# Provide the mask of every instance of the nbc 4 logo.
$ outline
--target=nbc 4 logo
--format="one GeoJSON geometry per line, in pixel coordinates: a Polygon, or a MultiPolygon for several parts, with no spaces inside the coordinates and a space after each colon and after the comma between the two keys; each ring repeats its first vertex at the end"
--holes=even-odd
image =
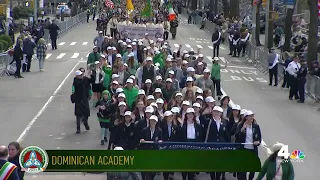
{"type": "Polygon", "coordinates": [[[306,156],[303,151],[299,150],[294,150],[293,152],[289,153],[289,150],[288,145],[285,145],[279,150],[278,155],[279,157],[283,157],[284,159],[284,161],[299,162],[305,162],[302,160],[304,160],[306,156]]]}

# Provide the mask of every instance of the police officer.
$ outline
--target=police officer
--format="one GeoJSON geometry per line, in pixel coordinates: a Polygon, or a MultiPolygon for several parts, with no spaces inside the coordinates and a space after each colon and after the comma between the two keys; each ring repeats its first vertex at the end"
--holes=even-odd
{"type": "Polygon", "coordinates": [[[300,62],[301,67],[300,68],[298,72],[297,73],[298,85],[298,89],[300,100],[296,101],[299,103],[304,103],[305,97],[305,89],[306,77],[308,73],[308,70],[306,61],[303,59],[301,59],[300,62]]]}
{"type": "Polygon", "coordinates": [[[301,66],[299,63],[299,59],[298,55],[295,55],[292,62],[290,63],[286,69],[289,75],[289,84],[290,86],[289,99],[292,100],[294,95],[296,100],[300,99],[298,93],[298,84],[297,73],[299,70],[301,66]]]}
{"type": "Polygon", "coordinates": [[[12,163],[11,164],[8,160],[9,155],[9,151],[7,147],[5,146],[0,146],[0,179],[11,180],[20,180],[19,177],[17,169],[17,166],[12,163]]]}

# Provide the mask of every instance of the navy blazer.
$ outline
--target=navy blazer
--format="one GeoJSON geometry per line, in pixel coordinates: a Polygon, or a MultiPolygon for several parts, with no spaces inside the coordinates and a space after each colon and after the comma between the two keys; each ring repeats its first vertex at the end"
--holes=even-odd
{"type": "MultiPolygon", "coordinates": [[[[162,130],[160,128],[156,127],[152,138],[151,136],[151,132],[150,127],[146,127],[142,130],[141,134],[140,139],[144,139],[146,141],[150,141],[159,142],[157,141],[162,140],[162,130]]],[[[140,144],[140,149],[159,149],[157,144],[140,144]]]]}
{"type": "MultiPolygon", "coordinates": [[[[253,134],[252,132],[253,138],[253,142],[258,141],[259,141],[259,143],[258,145],[254,145],[254,149],[257,153],[258,151],[258,147],[261,143],[262,137],[260,128],[258,124],[254,123],[252,123],[252,128],[253,134]]],[[[240,123],[237,128],[235,135],[236,139],[237,142],[241,143],[245,143],[246,137],[246,131],[245,129],[242,133],[241,131],[241,127],[242,129],[244,123],[240,123]]]]}
{"type": "MultiPolygon", "coordinates": [[[[200,124],[196,123],[194,123],[195,129],[196,138],[195,141],[198,142],[202,142],[204,141],[203,128],[200,124]]],[[[187,135],[187,124],[186,122],[182,125],[179,135],[180,133],[180,137],[179,138],[181,142],[188,142],[187,135]]]]}
{"type": "Polygon", "coordinates": [[[204,129],[204,139],[206,136],[210,121],[211,120],[210,130],[209,130],[207,142],[230,142],[231,140],[230,131],[229,133],[228,127],[228,123],[226,120],[222,120],[221,118],[220,127],[218,131],[216,123],[213,119],[205,119],[205,121],[202,121],[204,129]]]}
{"type": "Polygon", "coordinates": [[[161,121],[163,122],[160,122],[159,126],[162,130],[162,133],[163,141],[165,141],[178,142],[179,140],[179,130],[180,130],[179,126],[172,124],[171,127],[171,134],[169,137],[169,132],[168,125],[166,121],[161,121]]]}
{"type": "MultiPolygon", "coordinates": [[[[17,167],[16,167],[8,178],[7,180],[20,180],[18,173],[17,167]]],[[[3,165],[7,162],[8,162],[8,161],[0,159],[0,169],[1,169],[3,165]]]]}

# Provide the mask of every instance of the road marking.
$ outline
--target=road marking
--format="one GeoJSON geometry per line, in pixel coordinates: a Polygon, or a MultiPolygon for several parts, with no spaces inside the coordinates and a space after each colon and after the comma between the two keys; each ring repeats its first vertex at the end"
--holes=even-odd
{"type": "Polygon", "coordinates": [[[85,56],[88,57],[89,57],[90,53],[89,53],[85,56]]]}
{"type": "Polygon", "coordinates": [[[174,45],[177,49],[179,46],[179,44],[174,44],[174,45]]]}
{"type": "Polygon", "coordinates": [[[196,43],[203,43],[200,41],[196,41],[196,43]]]}
{"type": "Polygon", "coordinates": [[[212,57],[210,56],[206,56],[208,60],[209,59],[211,61],[212,61],[212,57]]]}
{"type": "Polygon", "coordinates": [[[208,46],[208,48],[213,49],[213,47],[212,46],[208,46]]]}
{"type": "Polygon", "coordinates": [[[219,49],[226,50],[226,48],[222,46],[219,47],[221,48],[219,49]]]}
{"type": "Polygon", "coordinates": [[[87,42],[83,42],[82,45],[87,45],[89,43],[87,42]]]}
{"type": "Polygon", "coordinates": [[[201,45],[197,45],[198,48],[202,49],[203,47],[201,45]]]}
{"type": "Polygon", "coordinates": [[[223,57],[218,57],[220,58],[222,62],[227,63],[229,63],[227,59],[223,57]]]}
{"type": "Polygon", "coordinates": [[[66,42],[62,42],[58,44],[61,46],[65,44],[65,43],[66,42]]]}
{"type": "Polygon", "coordinates": [[[223,57],[219,57],[220,60],[224,63],[226,63],[226,59],[223,57]]]}
{"type": "Polygon", "coordinates": [[[52,54],[50,53],[48,53],[45,58],[45,59],[49,59],[51,55],[52,57],[52,54]]]}
{"type": "Polygon", "coordinates": [[[190,40],[195,40],[195,38],[190,38],[190,40]]]}
{"type": "Polygon", "coordinates": [[[196,39],[202,41],[202,39],[200,38],[198,38],[196,39]]]}
{"type": "Polygon", "coordinates": [[[78,53],[74,53],[71,58],[73,59],[77,58],[80,54],[78,53]]]}
{"type": "Polygon", "coordinates": [[[69,45],[73,45],[72,46],[76,44],[76,42],[73,42],[69,45]]]}
{"type": "Polygon", "coordinates": [[[189,44],[185,44],[185,45],[187,48],[191,48],[191,46],[189,44]]]}
{"type": "Polygon", "coordinates": [[[256,68],[247,67],[239,66],[229,66],[229,65],[227,66],[233,68],[237,68],[250,69],[255,69],[256,71],[256,68]]]}
{"type": "MultiPolygon", "coordinates": [[[[268,146],[264,141],[262,138],[261,142],[261,146],[262,146],[264,151],[265,151],[267,155],[270,155],[272,152],[270,148],[268,148],[268,146]]],[[[232,100],[233,99],[230,99],[229,104],[232,108],[235,104],[232,100]]],[[[223,96],[227,96],[226,92],[221,88],[221,93],[222,91],[223,96]]]]}
{"type": "Polygon", "coordinates": [[[23,131],[19,137],[18,136],[17,142],[21,142],[29,131],[33,125],[37,120],[40,117],[57,94],[65,83],[69,77],[75,70],[77,67],[81,62],[80,61],[75,64],[75,65],[63,80],[54,92],[52,96],[50,96],[50,97],[40,110],[36,115],[29,123],[25,129],[23,131]]]}
{"type": "Polygon", "coordinates": [[[66,55],[66,53],[61,53],[57,58],[57,59],[61,59],[62,57],[66,55]]]}

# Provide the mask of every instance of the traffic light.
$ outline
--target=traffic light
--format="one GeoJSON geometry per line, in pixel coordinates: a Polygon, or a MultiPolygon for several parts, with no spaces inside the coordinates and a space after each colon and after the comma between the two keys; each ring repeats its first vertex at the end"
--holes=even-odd
{"type": "Polygon", "coordinates": [[[262,6],[265,7],[267,6],[267,0],[262,0],[262,6]]]}
{"type": "Polygon", "coordinates": [[[34,8],[34,0],[29,0],[25,1],[25,6],[27,7],[34,8]]]}

